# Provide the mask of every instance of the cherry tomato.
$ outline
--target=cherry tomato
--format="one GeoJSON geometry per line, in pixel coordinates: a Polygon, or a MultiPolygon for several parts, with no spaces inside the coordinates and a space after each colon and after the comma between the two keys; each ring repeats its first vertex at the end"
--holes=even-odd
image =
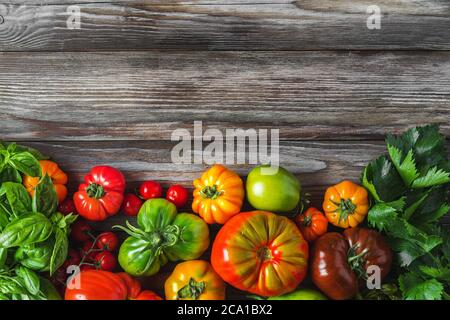
{"type": "Polygon", "coordinates": [[[98,250],[94,244],[94,241],[92,240],[88,240],[84,242],[81,249],[81,253],[82,257],[86,256],[87,257],[83,260],[86,261],[90,261],[94,260],[96,255],[98,252],[98,250]]]}
{"type": "Polygon", "coordinates": [[[172,185],[167,191],[166,195],[166,199],[173,203],[179,209],[185,206],[188,200],[188,193],[187,189],[180,185],[172,185]]]}
{"type": "Polygon", "coordinates": [[[123,204],[122,205],[122,211],[125,215],[130,216],[136,216],[138,213],[143,203],[141,199],[135,195],[131,193],[129,193],[125,195],[123,204]]]}
{"type": "Polygon", "coordinates": [[[72,198],[66,198],[63,202],[59,204],[58,209],[58,211],[65,215],[67,215],[71,213],[76,214],[78,214],[77,213],[74,202],[72,198]]]}
{"type": "Polygon", "coordinates": [[[106,271],[110,271],[114,270],[117,265],[117,260],[115,256],[112,253],[108,251],[102,251],[95,256],[95,261],[98,267],[98,269],[106,271]]]}
{"type": "Polygon", "coordinates": [[[68,252],[68,255],[63,265],[63,267],[65,270],[70,266],[75,265],[79,265],[79,264],[81,261],[81,257],[80,253],[76,250],[72,248],[70,248],[68,252]]]}
{"type": "Polygon", "coordinates": [[[97,238],[96,248],[108,251],[113,251],[117,249],[119,245],[119,240],[116,234],[112,232],[103,232],[105,233],[101,233],[97,238]]]}
{"type": "Polygon", "coordinates": [[[145,182],[144,182],[140,185],[139,192],[142,198],[146,200],[154,198],[161,198],[162,196],[162,189],[161,185],[157,182],[153,181],[147,181],[145,182]]]}
{"type": "Polygon", "coordinates": [[[79,242],[83,242],[89,240],[93,239],[92,238],[89,233],[91,233],[93,229],[86,221],[82,220],[76,220],[71,226],[71,237],[74,241],[79,242]]]}

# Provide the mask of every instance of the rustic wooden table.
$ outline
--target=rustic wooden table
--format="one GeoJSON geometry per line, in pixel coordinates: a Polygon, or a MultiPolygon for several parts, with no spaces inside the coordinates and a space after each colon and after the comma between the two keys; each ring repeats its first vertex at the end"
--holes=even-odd
{"type": "MultiPolygon", "coordinates": [[[[131,190],[139,181],[152,178],[167,185],[174,182],[190,187],[193,179],[204,169],[204,165],[173,165],[169,152],[176,143],[170,141],[171,132],[179,127],[192,131],[194,121],[201,120],[204,128],[280,129],[280,163],[294,172],[301,180],[305,190],[312,194],[313,203],[319,205],[325,187],[346,178],[357,180],[364,165],[384,150],[383,137],[386,132],[400,132],[411,126],[427,123],[439,124],[444,135],[450,137],[450,3],[446,0],[407,1],[399,0],[155,0],[141,1],[67,0],[0,0],[0,138],[33,146],[52,156],[70,174],[72,189],[91,166],[108,163],[124,171],[131,190]],[[381,29],[367,29],[370,5],[381,9],[381,29]],[[80,18],[80,28],[76,29],[77,11],[80,18]]],[[[168,266],[161,275],[145,280],[148,286],[160,291],[164,278],[170,270],[168,266]]],[[[248,172],[249,164],[233,167],[244,176],[248,172]]],[[[116,217],[99,227],[106,228],[124,218],[116,217]]],[[[231,290],[230,297],[245,297],[231,290]]]]}

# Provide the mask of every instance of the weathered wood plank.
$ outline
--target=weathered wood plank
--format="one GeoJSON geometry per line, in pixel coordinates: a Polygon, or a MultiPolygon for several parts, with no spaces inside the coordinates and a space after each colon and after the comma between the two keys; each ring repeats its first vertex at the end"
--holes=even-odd
{"type": "MultiPolygon", "coordinates": [[[[107,164],[118,168],[123,171],[126,176],[130,192],[142,181],[150,179],[162,182],[165,187],[171,184],[177,183],[192,189],[192,181],[199,176],[206,166],[202,164],[173,164],[171,157],[171,150],[176,143],[168,141],[117,141],[75,142],[26,142],[27,145],[37,148],[57,161],[63,169],[70,174],[71,189],[74,190],[84,175],[95,165],[107,164]]],[[[381,141],[363,141],[359,142],[349,141],[345,142],[335,141],[281,141],[280,146],[280,164],[298,176],[303,186],[303,191],[311,194],[311,200],[313,204],[320,207],[325,188],[346,178],[358,182],[361,172],[365,165],[385,151],[385,144],[381,141]]],[[[244,177],[254,164],[246,164],[230,166],[244,177]]],[[[446,146],[450,154],[450,141],[446,146]]]]}
{"type": "Polygon", "coordinates": [[[411,126],[427,123],[440,123],[443,133],[450,137],[450,52],[358,52],[352,53],[332,52],[178,52],[154,51],[150,52],[88,53],[0,53],[0,138],[7,140],[169,140],[174,129],[181,128],[192,130],[194,120],[202,120],[204,128],[217,128],[221,130],[228,128],[279,128],[281,139],[367,139],[382,138],[386,132],[396,132],[411,126]]]}
{"type": "Polygon", "coordinates": [[[232,1],[228,0],[174,1],[153,0],[143,3],[136,1],[66,1],[29,1],[25,6],[23,1],[7,1],[0,5],[0,13],[4,18],[4,23],[0,25],[0,51],[25,51],[30,50],[61,51],[148,49],[174,48],[179,49],[236,50],[262,50],[281,49],[285,50],[352,49],[450,49],[450,6],[447,0],[408,1],[396,0],[326,0],[290,1],[284,0],[262,1],[232,1]],[[368,6],[378,5],[382,13],[381,30],[371,30],[367,29],[368,6]],[[68,16],[67,7],[74,4],[79,6],[81,13],[81,29],[68,29],[66,23],[68,16]]]}

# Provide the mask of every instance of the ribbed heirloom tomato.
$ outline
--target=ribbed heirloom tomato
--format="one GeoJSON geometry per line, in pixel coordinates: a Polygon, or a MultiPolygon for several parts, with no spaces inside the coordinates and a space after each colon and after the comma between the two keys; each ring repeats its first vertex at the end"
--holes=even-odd
{"type": "Polygon", "coordinates": [[[285,217],[263,211],[254,211],[239,214],[231,218],[221,229],[216,237],[212,248],[211,261],[214,269],[224,280],[238,289],[262,296],[277,296],[294,290],[304,279],[307,271],[308,251],[308,246],[294,222],[285,217]]]}
{"type": "MultiPolygon", "coordinates": [[[[53,183],[58,199],[58,203],[62,203],[65,199],[67,195],[67,189],[66,185],[68,181],[68,175],[59,168],[58,164],[52,161],[48,160],[41,160],[39,161],[42,171],[42,176],[48,175],[51,179],[53,183]]],[[[39,177],[24,176],[23,183],[30,195],[33,196],[36,187],[39,183],[40,179],[39,177]]]]}
{"type": "Polygon", "coordinates": [[[244,199],[244,185],[242,179],[234,172],[221,165],[216,164],[204,173],[201,177],[193,182],[195,189],[193,193],[194,198],[192,205],[192,210],[197,213],[209,224],[217,223],[222,224],[235,215],[240,212],[244,199]]]}
{"type": "Polygon", "coordinates": [[[303,214],[299,215],[294,219],[301,232],[304,238],[309,242],[313,241],[323,234],[327,232],[328,221],[324,214],[317,209],[313,207],[306,210],[303,214]]]}
{"type": "Polygon", "coordinates": [[[118,170],[112,167],[106,166],[99,166],[92,168],[89,174],[85,176],[83,184],[80,184],[79,189],[74,195],[74,200],[77,211],[80,215],[89,220],[98,221],[104,220],[108,217],[116,214],[120,208],[124,197],[125,183],[125,179],[122,173],[118,170]]]}
{"type": "Polygon", "coordinates": [[[363,221],[368,212],[369,207],[368,194],[365,188],[350,181],[342,181],[342,182],[327,189],[324,197],[323,208],[325,214],[331,224],[342,228],[355,227],[363,221]]]}

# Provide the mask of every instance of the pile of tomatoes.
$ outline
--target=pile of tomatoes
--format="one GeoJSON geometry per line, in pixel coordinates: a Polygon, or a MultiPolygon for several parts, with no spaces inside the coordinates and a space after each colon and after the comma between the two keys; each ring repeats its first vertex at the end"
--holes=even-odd
{"type": "MultiPolygon", "coordinates": [[[[106,166],[95,167],[89,172],[73,197],[62,202],[59,209],[62,213],[77,212],[82,218],[74,224],[71,232],[72,246],[64,267],[79,266],[83,279],[102,280],[128,284],[128,291],[93,294],[93,286],[85,291],[66,289],[66,298],[82,297],[123,298],[137,297],[123,276],[115,277],[121,269],[129,273],[126,277],[153,275],[169,261],[186,260],[177,265],[165,283],[165,299],[225,299],[226,283],[240,290],[264,297],[303,296],[296,290],[308,274],[317,288],[330,299],[349,299],[358,294],[369,274],[370,266],[380,267],[382,280],[389,272],[392,260],[391,250],[378,232],[361,226],[369,209],[368,193],[364,188],[350,181],[344,181],[326,189],[322,210],[312,207],[307,208],[299,180],[287,170],[281,167],[271,174],[268,166],[255,167],[249,174],[245,183],[239,175],[222,165],[214,165],[193,182],[194,189],[191,208],[201,219],[191,214],[177,213],[177,209],[186,208],[189,197],[188,191],[181,185],[172,185],[163,196],[163,187],[156,181],[145,181],[132,193],[125,193],[125,178],[119,170],[106,166]],[[121,244],[116,233],[109,231],[97,234],[86,220],[102,221],[120,212],[127,216],[137,217],[138,226],[129,225],[118,227],[130,236],[121,244]],[[210,241],[208,224],[224,224],[213,240],[210,261],[197,260],[209,246],[210,241]],[[242,212],[246,200],[255,210],[242,212]],[[296,213],[293,218],[288,218],[290,213],[296,213]]],[[[322,293],[308,290],[305,296],[323,299],[322,293]]]]}

